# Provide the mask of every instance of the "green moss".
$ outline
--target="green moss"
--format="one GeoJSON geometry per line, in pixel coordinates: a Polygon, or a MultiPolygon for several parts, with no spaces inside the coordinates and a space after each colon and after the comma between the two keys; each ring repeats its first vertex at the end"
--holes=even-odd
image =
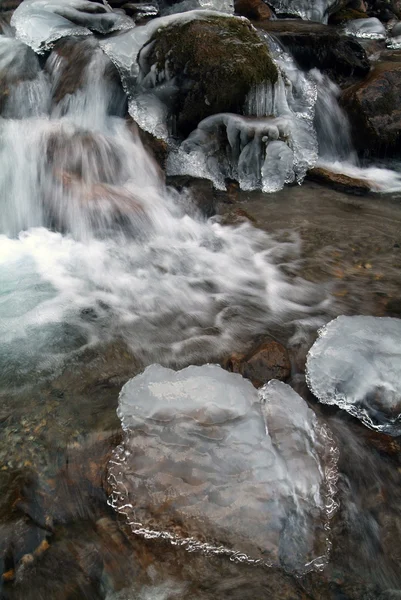
{"type": "Polygon", "coordinates": [[[152,44],[149,59],[151,64],[156,63],[158,71],[164,70],[166,63],[170,73],[176,77],[180,88],[180,92],[176,108],[179,124],[183,130],[190,130],[202,119],[212,114],[227,111],[241,112],[247,94],[253,85],[268,81],[276,83],[278,75],[277,69],[270,57],[267,46],[260,39],[249,23],[237,18],[221,17],[209,17],[184,23],[177,23],[156,32],[149,43],[152,44]]]}

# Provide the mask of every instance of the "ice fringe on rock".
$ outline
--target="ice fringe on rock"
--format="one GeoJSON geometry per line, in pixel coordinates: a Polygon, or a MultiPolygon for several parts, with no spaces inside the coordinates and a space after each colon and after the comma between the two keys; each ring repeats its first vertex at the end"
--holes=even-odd
{"type": "Polygon", "coordinates": [[[105,5],[85,0],[24,0],[15,11],[11,20],[11,25],[15,28],[17,38],[31,47],[35,52],[42,53],[49,49],[59,38],[81,35],[90,35],[94,31],[104,34],[119,30],[131,29],[135,25],[131,19],[122,14],[108,11],[105,5]]]}
{"type": "Polygon", "coordinates": [[[337,5],[336,0],[271,0],[271,4],[277,14],[285,14],[296,15],[305,20],[327,23],[331,8],[337,5]]]}
{"type": "Polygon", "coordinates": [[[116,450],[109,464],[108,479],[113,491],[108,503],[126,516],[133,532],[147,538],[164,539],[193,551],[229,556],[231,560],[271,566],[276,565],[300,573],[325,566],[330,547],[328,521],[335,508],[335,489],[337,452],[327,428],[322,426],[302,398],[286,384],[273,380],[258,391],[240,375],[226,372],[217,365],[191,366],[178,372],[153,364],[140,375],[130,380],[120,392],[118,412],[124,432],[124,441],[116,450]]]}
{"type": "Polygon", "coordinates": [[[319,330],[319,337],[310,350],[307,361],[307,379],[309,387],[321,402],[338,406],[358,418],[369,427],[396,436],[401,434],[401,319],[386,317],[356,316],[340,316],[319,330]]]}
{"type": "Polygon", "coordinates": [[[359,38],[366,39],[371,39],[382,40],[386,39],[387,34],[386,29],[382,23],[376,18],[373,17],[369,18],[365,18],[348,21],[345,27],[345,33],[359,38]]]}
{"type": "Polygon", "coordinates": [[[237,179],[242,190],[261,189],[265,192],[274,192],[295,181],[302,182],[308,169],[314,166],[318,158],[316,133],[313,126],[314,110],[317,93],[316,83],[298,69],[293,60],[271,37],[264,36],[279,71],[278,81],[274,84],[268,82],[254,87],[249,94],[244,110],[245,116],[230,114],[218,114],[204,119],[176,151],[170,154],[167,165],[168,173],[172,175],[184,174],[211,179],[217,189],[225,189],[225,178],[237,179]]]}

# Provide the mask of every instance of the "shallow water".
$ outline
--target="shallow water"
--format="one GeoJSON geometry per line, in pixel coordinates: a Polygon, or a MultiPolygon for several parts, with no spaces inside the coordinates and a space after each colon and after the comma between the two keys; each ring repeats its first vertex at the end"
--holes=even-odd
{"type": "MultiPolygon", "coordinates": [[[[89,27],[79,44],[86,58],[79,87],[63,95],[60,82],[69,70],[60,46],[40,61],[22,42],[0,37],[0,60],[9,70],[10,96],[1,120],[0,233],[0,560],[3,576],[0,585],[1,599],[79,599],[136,600],[268,598],[292,600],[387,600],[400,590],[401,516],[397,500],[400,475],[400,441],[370,431],[337,409],[319,405],[306,388],[304,375],[305,357],[319,327],[339,314],[401,315],[401,197],[396,193],[356,199],[306,181],[272,194],[238,191],[236,187],[217,193],[218,215],[209,220],[195,207],[196,196],[166,186],[159,167],[145,150],[134,126],[125,120],[125,102],[116,71],[89,29],[99,30],[99,15],[60,13],[58,1],[43,20],[70,33],[89,27]],[[332,518],[329,563],[324,571],[296,578],[284,569],[235,564],[227,558],[188,554],[183,548],[136,537],[108,505],[107,465],[113,449],[121,442],[121,424],[115,412],[121,386],[154,361],[173,368],[221,361],[234,352],[246,351],[268,335],[286,345],[291,359],[290,383],[332,431],[340,453],[338,495],[340,511],[332,518]]],[[[37,49],[51,44],[47,25],[43,36],[29,28],[30,42],[37,49]]],[[[113,28],[119,20],[111,16],[101,26],[113,28]]],[[[29,23],[19,20],[20,38],[29,23]]],[[[48,3],[35,1],[39,14],[48,3]]]]}

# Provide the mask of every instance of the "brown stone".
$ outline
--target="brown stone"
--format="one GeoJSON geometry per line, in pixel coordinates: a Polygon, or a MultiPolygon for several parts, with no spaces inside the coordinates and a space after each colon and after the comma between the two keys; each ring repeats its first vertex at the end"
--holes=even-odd
{"type": "Polygon", "coordinates": [[[358,195],[364,195],[370,193],[375,186],[374,184],[367,181],[339,173],[334,172],[322,167],[316,167],[308,171],[307,177],[309,179],[328,186],[343,192],[358,195]]]}
{"type": "Polygon", "coordinates": [[[234,5],[235,12],[239,15],[247,17],[247,18],[257,20],[257,21],[261,20],[272,19],[273,13],[269,6],[262,0],[235,0],[234,5]]]}
{"type": "Polygon", "coordinates": [[[288,354],[286,348],[276,341],[272,340],[262,344],[252,351],[247,355],[233,354],[221,364],[223,367],[232,372],[239,373],[244,377],[250,380],[254,386],[258,388],[271,379],[278,379],[282,381],[286,380],[290,376],[291,370],[291,366],[288,354]]]}
{"type": "Polygon", "coordinates": [[[401,108],[400,104],[401,90],[401,62],[391,62],[380,63],[372,71],[367,78],[345,90],[341,97],[341,103],[348,113],[351,123],[355,145],[361,150],[372,155],[379,154],[385,154],[390,151],[397,153],[401,153],[401,108]]]}

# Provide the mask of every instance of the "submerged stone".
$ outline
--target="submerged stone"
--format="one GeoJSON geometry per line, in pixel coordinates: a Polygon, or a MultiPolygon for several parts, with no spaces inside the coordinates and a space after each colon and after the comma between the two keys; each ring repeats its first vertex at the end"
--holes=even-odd
{"type": "Polygon", "coordinates": [[[192,366],[178,372],[153,364],[125,385],[120,393],[118,413],[125,433],[123,444],[118,447],[109,464],[109,481],[113,490],[109,503],[119,512],[125,514],[134,533],[150,538],[165,539],[190,551],[202,551],[208,554],[227,555],[234,561],[281,566],[299,572],[322,568],[328,557],[328,520],[334,506],[336,452],[327,429],[321,425],[301,397],[286,384],[272,380],[258,392],[238,374],[228,373],[216,365],[192,366]]]}
{"type": "Polygon", "coordinates": [[[358,418],[368,427],[397,436],[401,434],[401,352],[400,348],[401,332],[401,319],[387,317],[353,316],[340,316],[321,329],[317,340],[309,352],[307,363],[307,379],[309,387],[321,402],[338,406],[358,418]]]}

